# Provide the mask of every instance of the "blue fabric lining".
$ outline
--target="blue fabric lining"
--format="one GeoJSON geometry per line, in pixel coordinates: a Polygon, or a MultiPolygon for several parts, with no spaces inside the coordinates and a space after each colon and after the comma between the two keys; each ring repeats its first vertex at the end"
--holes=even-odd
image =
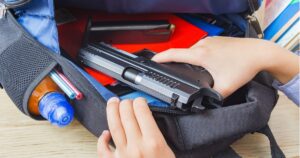
{"type": "Polygon", "coordinates": [[[22,7],[15,9],[16,13],[18,17],[18,21],[24,28],[26,30],[38,41],[48,48],[52,50],[57,53],[60,53],[58,38],[58,36],[56,24],[54,18],[54,7],[53,0],[32,0],[31,2],[22,7]]]}

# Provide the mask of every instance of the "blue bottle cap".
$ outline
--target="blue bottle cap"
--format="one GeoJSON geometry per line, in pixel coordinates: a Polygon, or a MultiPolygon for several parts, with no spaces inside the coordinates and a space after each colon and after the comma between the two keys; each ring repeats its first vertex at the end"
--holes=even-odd
{"type": "Polygon", "coordinates": [[[39,111],[41,115],[42,116],[50,122],[50,123],[59,127],[64,127],[70,124],[72,121],[74,117],[74,112],[73,108],[66,99],[65,96],[60,93],[56,92],[52,92],[47,94],[40,100],[39,105],[39,111]]]}

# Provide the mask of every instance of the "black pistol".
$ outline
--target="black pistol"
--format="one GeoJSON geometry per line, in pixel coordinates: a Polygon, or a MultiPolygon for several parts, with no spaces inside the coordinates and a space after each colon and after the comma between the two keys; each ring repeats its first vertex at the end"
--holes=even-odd
{"type": "Polygon", "coordinates": [[[79,59],[83,64],[106,74],[128,85],[134,89],[142,91],[152,96],[168,103],[172,106],[185,111],[189,110],[196,111],[206,109],[202,104],[204,98],[207,100],[222,101],[222,96],[211,88],[213,85],[213,80],[211,75],[204,68],[190,65],[188,64],[180,64],[176,63],[160,64],[155,62],[145,57],[139,56],[114,48],[111,46],[104,43],[100,43],[96,44],[88,44],[80,50],[79,59]],[[197,102],[193,101],[197,100],[197,102]]]}

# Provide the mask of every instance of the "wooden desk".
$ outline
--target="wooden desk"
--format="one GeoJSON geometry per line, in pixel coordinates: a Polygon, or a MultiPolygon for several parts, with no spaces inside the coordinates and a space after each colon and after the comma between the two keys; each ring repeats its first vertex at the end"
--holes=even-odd
{"type": "MultiPolygon", "coordinates": [[[[93,136],[83,127],[76,121],[66,128],[62,129],[57,128],[50,125],[46,122],[42,122],[34,121],[19,112],[3,91],[0,91],[0,158],[69,158],[96,158],[96,143],[97,139],[93,136]]],[[[271,118],[270,125],[279,144],[288,158],[293,157],[299,157],[299,109],[284,96],[281,96],[278,104],[271,118]]],[[[265,158],[270,157],[270,153],[268,140],[263,136],[259,134],[253,134],[255,135],[250,135],[235,143],[233,146],[238,152],[240,154],[245,157],[258,157],[265,158]]]]}

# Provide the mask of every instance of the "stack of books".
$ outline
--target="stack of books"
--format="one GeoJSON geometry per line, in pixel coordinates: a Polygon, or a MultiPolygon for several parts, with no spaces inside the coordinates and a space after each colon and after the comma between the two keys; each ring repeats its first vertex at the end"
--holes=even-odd
{"type": "Polygon", "coordinates": [[[300,28],[300,0],[267,0],[266,3],[265,15],[264,24],[266,27],[265,31],[264,29],[265,39],[273,41],[277,43],[283,47],[288,49],[292,51],[296,51],[299,50],[300,28]]]}

